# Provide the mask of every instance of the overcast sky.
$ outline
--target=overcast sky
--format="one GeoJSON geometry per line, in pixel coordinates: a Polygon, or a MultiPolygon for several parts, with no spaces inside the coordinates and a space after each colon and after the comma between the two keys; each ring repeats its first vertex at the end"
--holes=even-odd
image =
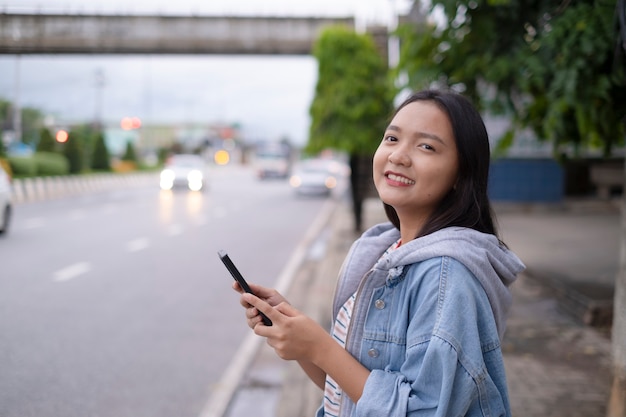
{"type": "MultiPolygon", "coordinates": [[[[317,63],[312,57],[302,56],[97,56],[32,55],[28,56],[0,56],[0,97],[13,101],[18,98],[21,105],[39,108],[59,121],[93,120],[99,112],[104,120],[112,123],[126,116],[139,116],[147,123],[212,122],[239,122],[246,133],[256,138],[273,139],[288,137],[296,144],[305,144],[309,123],[308,110],[313,96],[317,73],[317,63]],[[100,76],[104,83],[100,91],[96,86],[100,76]]],[[[145,0],[0,0],[0,12],[113,13],[207,14],[285,16],[293,15],[334,16],[354,16],[359,26],[368,23],[390,24],[394,10],[405,11],[409,3],[405,0],[180,0],[173,1],[145,0]]]]}

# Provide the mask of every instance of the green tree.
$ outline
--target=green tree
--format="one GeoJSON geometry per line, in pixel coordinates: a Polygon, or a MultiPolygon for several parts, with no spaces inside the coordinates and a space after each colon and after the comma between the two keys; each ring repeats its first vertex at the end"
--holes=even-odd
{"type": "Polygon", "coordinates": [[[11,102],[4,99],[0,99],[0,126],[3,130],[11,123],[10,118],[11,120],[11,102]]]}
{"type": "MultiPolygon", "coordinates": [[[[21,141],[26,144],[35,145],[39,140],[40,129],[43,127],[44,115],[40,110],[34,108],[26,107],[21,109],[21,141]]],[[[11,102],[0,98],[0,130],[4,130],[8,128],[14,129],[13,106],[11,102]]]]}
{"type": "Polygon", "coordinates": [[[91,167],[93,170],[106,171],[111,171],[110,156],[105,140],[103,133],[99,133],[96,137],[93,154],[91,161],[91,167]]]}
{"type": "Polygon", "coordinates": [[[49,129],[44,127],[40,130],[39,137],[40,135],[39,142],[37,143],[36,152],[55,152],[57,148],[57,143],[49,129]]]}
{"type": "Polygon", "coordinates": [[[89,123],[83,123],[72,127],[72,131],[81,138],[81,146],[83,154],[84,162],[84,167],[91,167],[92,163],[91,159],[94,154],[95,143],[100,132],[93,124],[89,123]]]}
{"type": "Polygon", "coordinates": [[[44,124],[44,114],[38,109],[27,107],[23,107],[21,111],[22,142],[34,146],[40,139],[40,131],[44,124]]]}
{"type": "Polygon", "coordinates": [[[556,154],[562,153],[565,147],[572,147],[577,157],[583,149],[600,148],[607,157],[616,145],[623,144],[626,85],[623,54],[616,53],[617,31],[615,24],[615,2],[611,0],[585,0],[576,2],[520,0],[435,0],[432,5],[444,9],[445,21],[440,27],[411,25],[401,27],[398,31],[403,43],[398,71],[407,74],[410,88],[418,88],[437,83],[460,88],[473,98],[482,108],[496,114],[505,114],[512,119],[511,128],[504,137],[503,146],[512,142],[516,129],[531,128],[539,140],[551,140],[556,154]]]}
{"type": "Polygon", "coordinates": [[[68,139],[63,145],[63,153],[67,159],[69,166],[69,172],[72,174],[77,174],[83,172],[84,162],[84,156],[82,143],[81,136],[73,130],[69,132],[68,139]]]}
{"type": "Polygon", "coordinates": [[[393,91],[386,62],[371,36],[367,34],[359,34],[346,26],[329,27],[321,33],[313,48],[313,53],[318,62],[318,78],[313,101],[310,108],[311,122],[309,140],[305,150],[310,153],[316,153],[326,149],[333,149],[344,151],[350,155],[352,196],[356,230],[360,230],[362,221],[362,203],[371,184],[371,158],[380,141],[393,105],[393,91]]]}
{"type": "MultiPolygon", "coordinates": [[[[405,26],[398,31],[403,43],[398,71],[407,74],[411,87],[440,83],[460,87],[485,109],[509,116],[513,123],[501,142],[506,146],[514,140],[516,129],[531,128],[539,140],[551,141],[556,155],[571,147],[576,158],[586,149],[600,149],[608,157],[615,146],[624,144],[626,116],[626,2],[622,0],[591,0],[563,1],[559,0],[433,0],[432,7],[441,7],[446,20],[441,27],[427,26],[405,26]]],[[[621,251],[620,268],[616,279],[613,333],[614,379],[607,417],[626,417],[626,197],[622,209],[621,251]]]]}
{"type": "Polygon", "coordinates": [[[135,162],[137,162],[137,157],[134,145],[133,145],[132,141],[127,141],[125,151],[121,159],[124,161],[135,162]]]}

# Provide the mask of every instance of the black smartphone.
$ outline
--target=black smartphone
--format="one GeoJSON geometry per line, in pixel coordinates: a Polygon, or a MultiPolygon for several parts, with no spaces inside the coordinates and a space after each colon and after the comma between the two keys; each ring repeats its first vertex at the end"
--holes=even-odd
{"type": "MultiPolygon", "coordinates": [[[[218,251],[218,255],[232,276],[239,284],[244,291],[248,293],[255,294],[250,288],[248,284],[234,264],[227,253],[223,250],[218,251]]],[[[265,315],[259,311],[262,318],[263,323],[267,326],[271,326],[272,324],[271,320],[265,315]]]]}

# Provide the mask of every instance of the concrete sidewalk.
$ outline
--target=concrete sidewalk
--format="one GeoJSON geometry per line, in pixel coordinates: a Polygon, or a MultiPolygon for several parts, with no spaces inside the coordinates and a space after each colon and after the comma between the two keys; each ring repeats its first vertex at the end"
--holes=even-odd
{"type": "MultiPolygon", "coordinates": [[[[507,205],[495,205],[502,238],[524,261],[528,269],[512,287],[514,301],[503,346],[513,415],[517,417],[601,417],[605,415],[611,381],[611,345],[606,314],[612,307],[613,288],[618,266],[620,216],[617,202],[580,201],[566,203],[558,207],[507,205]]],[[[321,392],[310,383],[295,363],[281,361],[266,344],[262,344],[231,403],[226,416],[304,417],[313,415],[321,400],[321,392]]],[[[323,252],[313,251],[301,266],[287,295],[293,305],[310,315],[326,327],[330,326],[330,305],[337,274],[347,250],[355,238],[349,202],[341,200],[320,237],[325,243],[323,252]]],[[[365,205],[365,226],[386,220],[379,200],[370,200],[365,205]]]]}

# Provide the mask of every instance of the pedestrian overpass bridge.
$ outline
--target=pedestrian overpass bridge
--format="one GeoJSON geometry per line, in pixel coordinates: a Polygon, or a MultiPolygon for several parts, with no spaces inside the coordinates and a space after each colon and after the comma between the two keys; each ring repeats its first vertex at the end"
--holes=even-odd
{"type": "MultiPolygon", "coordinates": [[[[267,55],[310,55],[313,45],[322,28],[333,25],[343,25],[354,28],[355,23],[353,17],[269,17],[213,16],[78,14],[69,15],[0,13],[0,54],[10,55],[33,54],[215,54],[238,55],[254,54],[267,55]]],[[[386,47],[387,31],[379,29],[369,30],[374,34],[380,47],[386,47]]]]}

